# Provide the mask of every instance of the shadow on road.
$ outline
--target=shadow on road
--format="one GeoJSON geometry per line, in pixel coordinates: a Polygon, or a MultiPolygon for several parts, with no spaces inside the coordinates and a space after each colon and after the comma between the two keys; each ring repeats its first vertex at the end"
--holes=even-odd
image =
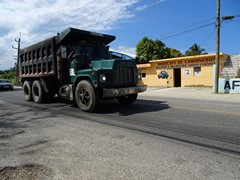
{"type": "Polygon", "coordinates": [[[162,111],[163,110],[170,108],[170,106],[163,101],[145,100],[137,100],[134,104],[128,105],[123,105],[117,102],[118,101],[101,102],[99,107],[96,113],[103,114],[119,113],[119,115],[124,116],[135,114],[150,112],[162,111]]]}
{"type": "MultiPolygon", "coordinates": [[[[155,112],[164,110],[170,108],[168,104],[164,101],[148,100],[141,99],[137,99],[135,103],[130,105],[124,105],[120,104],[117,100],[103,101],[101,101],[100,105],[95,113],[100,114],[108,114],[119,113],[119,115],[124,116],[135,114],[150,112],[155,112]]],[[[14,91],[6,91],[2,92],[5,97],[4,98],[9,102],[20,105],[23,107],[33,108],[32,112],[33,111],[37,113],[41,109],[42,111],[46,111],[52,113],[51,111],[52,108],[59,108],[60,111],[65,111],[63,112],[71,111],[75,111],[73,112],[79,111],[80,114],[82,110],[79,110],[74,102],[67,101],[60,98],[56,96],[51,100],[47,102],[39,104],[32,102],[26,102],[23,97],[23,96],[20,91],[23,91],[20,89],[14,89],[14,91]],[[21,97],[21,99],[19,98],[17,103],[15,97],[21,97]]],[[[56,113],[54,112],[53,112],[54,115],[56,113]]]]}
{"type": "Polygon", "coordinates": [[[3,92],[11,92],[18,91],[22,91],[22,89],[21,88],[17,88],[12,90],[8,89],[3,89],[5,90],[0,89],[0,93],[3,92]]]}

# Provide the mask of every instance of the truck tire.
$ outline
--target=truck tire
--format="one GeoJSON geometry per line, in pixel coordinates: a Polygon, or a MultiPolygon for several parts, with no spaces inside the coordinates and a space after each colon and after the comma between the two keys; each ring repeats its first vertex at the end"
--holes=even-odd
{"type": "Polygon", "coordinates": [[[82,111],[87,112],[91,112],[95,111],[99,103],[99,96],[97,92],[98,91],[95,91],[93,86],[91,82],[87,80],[81,80],[77,85],[75,92],[75,99],[78,106],[82,111]]]}
{"type": "Polygon", "coordinates": [[[32,85],[32,95],[34,102],[38,103],[42,103],[44,101],[45,93],[43,89],[39,80],[35,80],[32,85]]]}
{"type": "Polygon", "coordinates": [[[138,94],[131,94],[129,95],[128,95],[117,97],[118,102],[124,105],[129,105],[135,102],[137,98],[138,94]]]}
{"type": "Polygon", "coordinates": [[[32,101],[33,100],[32,97],[32,82],[30,81],[24,81],[23,86],[23,90],[24,96],[26,101],[32,101]]]}

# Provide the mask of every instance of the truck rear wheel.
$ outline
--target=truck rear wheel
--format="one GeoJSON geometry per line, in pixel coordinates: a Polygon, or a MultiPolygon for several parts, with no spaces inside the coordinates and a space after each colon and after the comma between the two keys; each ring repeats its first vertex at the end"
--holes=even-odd
{"type": "Polygon", "coordinates": [[[23,90],[24,96],[26,101],[32,101],[33,100],[32,97],[32,82],[30,81],[24,81],[23,86],[23,90]]]}
{"type": "Polygon", "coordinates": [[[44,101],[45,93],[43,89],[39,80],[35,80],[32,85],[32,95],[34,102],[39,103],[43,102],[44,101]]]}
{"type": "Polygon", "coordinates": [[[81,80],[77,85],[75,92],[75,99],[78,106],[82,111],[89,112],[93,112],[97,107],[99,103],[99,97],[98,93],[94,90],[92,83],[86,80],[81,80]]]}
{"type": "Polygon", "coordinates": [[[125,105],[129,105],[135,102],[137,98],[138,94],[131,94],[129,95],[128,95],[117,97],[117,99],[119,102],[120,103],[125,105]]]}

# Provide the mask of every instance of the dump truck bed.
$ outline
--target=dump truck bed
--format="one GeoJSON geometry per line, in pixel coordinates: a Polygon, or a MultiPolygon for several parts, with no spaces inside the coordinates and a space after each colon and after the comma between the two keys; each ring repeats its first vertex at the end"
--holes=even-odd
{"type": "Polygon", "coordinates": [[[57,35],[38,43],[34,44],[30,46],[20,50],[19,65],[19,78],[30,77],[41,77],[52,76],[56,75],[57,69],[57,53],[58,47],[63,46],[61,45],[68,46],[74,46],[82,42],[87,43],[100,44],[106,45],[115,40],[115,36],[108,35],[104,34],[81,30],[73,28],[69,28],[58,34],[57,35]]]}
{"type": "Polygon", "coordinates": [[[55,45],[55,41],[54,37],[53,37],[46,40],[30,46],[26,48],[20,50],[19,65],[19,72],[20,70],[19,76],[22,77],[34,77],[51,76],[55,75],[56,69],[56,52],[55,54],[56,49],[55,45]]]}

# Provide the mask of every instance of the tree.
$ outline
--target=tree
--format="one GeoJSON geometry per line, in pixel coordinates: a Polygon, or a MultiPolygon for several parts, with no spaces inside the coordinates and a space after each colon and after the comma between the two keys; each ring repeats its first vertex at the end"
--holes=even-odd
{"type": "Polygon", "coordinates": [[[170,56],[173,58],[178,57],[182,57],[183,55],[179,50],[172,48],[168,48],[168,49],[170,52],[170,56]]]}
{"type": "Polygon", "coordinates": [[[8,79],[9,80],[16,85],[20,85],[20,84],[16,78],[16,67],[11,67],[10,69],[2,70],[0,70],[0,78],[4,79],[8,79]]]}
{"type": "Polygon", "coordinates": [[[136,58],[138,62],[136,63],[147,63],[151,60],[162,59],[169,57],[169,53],[167,48],[163,42],[159,40],[152,41],[154,40],[147,38],[149,37],[143,37],[143,39],[137,43],[136,50],[137,58],[136,58]]]}
{"type": "Polygon", "coordinates": [[[203,54],[207,51],[205,49],[200,47],[200,45],[197,45],[195,42],[185,53],[186,56],[190,56],[203,54]]]}

